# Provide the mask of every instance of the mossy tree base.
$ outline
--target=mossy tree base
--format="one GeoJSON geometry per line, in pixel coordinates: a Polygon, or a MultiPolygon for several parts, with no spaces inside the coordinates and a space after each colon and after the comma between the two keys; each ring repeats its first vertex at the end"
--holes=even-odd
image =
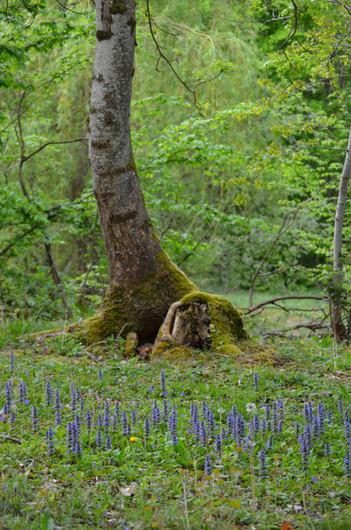
{"type": "MultiPolygon", "coordinates": [[[[241,353],[239,342],[247,337],[246,333],[243,327],[243,323],[241,315],[232,305],[228,300],[220,296],[194,290],[186,295],[174,305],[176,311],[177,306],[181,308],[186,307],[197,306],[201,307],[206,306],[208,309],[208,314],[210,325],[210,347],[212,351],[219,353],[224,353],[233,355],[237,355],[241,353]]],[[[182,344],[170,330],[171,324],[166,321],[161,328],[153,350],[154,355],[162,354],[165,350],[174,349],[184,348],[189,348],[189,344],[185,343],[182,344]]]]}
{"type": "Polygon", "coordinates": [[[85,343],[92,344],[103,340],[112,335],[125,337],[131,332],[136,333],[140,343],[144,341],[153,341],[157,338],[153,351],[153,355],[159,355],[172,348],[185,346],[162,335],[162,325],[170,307],[178,300],[183,307],[194,305],[207,308],[210,322],[210,342],[211,351],[233,355],[239,355],[241,351],[239,344],[241,340],[247,338],[240,313],[223,297],[199,291],[196,287],[173,263],[164,252],[159,255],[157,269],[151,274],[147,275],[141,283],[132,289],[128,290],[117,287],[111,288],[109,293],[100,312],[93,317],[84,321],[71,329],[85,343]]]}

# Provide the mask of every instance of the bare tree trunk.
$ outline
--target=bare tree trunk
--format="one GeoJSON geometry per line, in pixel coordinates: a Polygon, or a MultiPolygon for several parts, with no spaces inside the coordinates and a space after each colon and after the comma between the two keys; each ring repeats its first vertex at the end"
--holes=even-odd
{"type": "Polygon", "coordinates": [[[349,183],[351,172],[351,128],[350,128],[348,144],[341,176],[340,180],[338,198],[335,217],[334,230],[333,268],[334,272],[333,279],[329,290],[331,313],[331,321],[335,338],[338,341],[346,340],[348,337],[348,331],[343,320],[343,305],[342,301],[343,289],[343,283],[344,277],[342,259],[342,235],[346,206],[349,183]]]}
{"type": "MultiPolygon", "coordinates": [[[[90,121],[90,157],[93,175],[94,188],[109,264],[110,287],[101,312],[81,325],[80,329],[86,342],[96,342],[113,333],[119,335],[135,331],[140,339],[154,340],[170,306],[190,293],[198,293],[195,304],[201,297],[195,286],[171,261],[162,249],[153,228],[145,206],[133,157],[130,130],[130,110],[134,64],[135,34],[135,0],[96,0],[96,49],[91,100],[90,121]]],[[[211,320],[215,326],[218,319],[223,317],[226,336],[222,338],[222,343],[235,346],[235,339],[245,336],[240,315],[227,301],[206,295],[211,298],[207,303],[212,311],[211,320]]]]}

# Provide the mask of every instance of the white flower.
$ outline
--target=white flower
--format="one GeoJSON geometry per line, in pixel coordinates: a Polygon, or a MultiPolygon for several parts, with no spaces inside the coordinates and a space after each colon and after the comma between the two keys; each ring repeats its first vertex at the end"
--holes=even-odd
{"type": "Polygon", "coordinates": [[[256,411],[256,407],[255,403],[248,403],[247,402],[246,407],[247,412],[252,413],[256,411]]]}

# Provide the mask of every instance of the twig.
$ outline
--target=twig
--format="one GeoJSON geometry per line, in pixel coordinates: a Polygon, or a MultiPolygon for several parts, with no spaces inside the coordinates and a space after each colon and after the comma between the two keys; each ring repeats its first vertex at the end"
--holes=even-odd
{"type": "Polygon", "coordinates": [[[157,60],[163,59],[171,70],[177,79],[186,90],[192,95],[193,99],[194,106],[201,112],[201,110],[197,102],[197,97],[196,90],[190,87],[188,83],[184,80],[182,78],[174,67],[171,62],[168,58],[164,53],[156,37],[154,30],[153,23],[150,10],[150,4],[149,0],[146,0],[146,12],[151,36],[157,50],[159,54],[159,59],[157,60]]]}
{"type": "Polygon", "coordinates": [[[38,228],[38,225],[34,225],[29,229],[18,236],[9,243],[1,250],[0,251],[0,257],[7,253],[12,248],[17,244],[17,242],[23,239],[28,235],[33,232],[38,228]]]}
{"type": "MultiPolygon", "coordinates": [[[[274,331],[264,333],[264,336],[270,336],[287,337],[286,334],[287,333],[294,330],[303,329],[308,329],[312,331],[315,331],[325,329],[330,329],[330,326],[328,325],[316,322],[312,322],[310,323],[305,323],[290,327],[285,329],[274,331]]],[[[288,337],[293,339],[293,336],[288,337]]]]}
{"type": "Polygon", "coordinates": [[[21,440],[18,439],[8,435],[0,435],[0,441],[4,442],[9,441],[14,442],[12,443],[20,444],[22,443],[21,440]]]}
{"type": "Polygon", "coordinates": [[[293,16],[293,24],[291,28],[290,29],[288,37],[285,40],[279,47],[284,53],[284,49],[290,41],[291,40],[292,40],[295,35],[297,31],[298,25],[298,8],[296,2],[295,4],[295,0],[291,0],[293,7],[294,11],[293,16]]]}
{"type": "Polygon", "coordinates": [[[48,146],[53,145],[58,145],[75,143],[84,141],[88,141],[87,138],[80,138],[76,139],[70,140],[55,141],[51,141],[47,142],[39,147],[31,153],[30,154],[25,156],[21,159],[21,163],[22,165],[31,158],[48,146]]]}

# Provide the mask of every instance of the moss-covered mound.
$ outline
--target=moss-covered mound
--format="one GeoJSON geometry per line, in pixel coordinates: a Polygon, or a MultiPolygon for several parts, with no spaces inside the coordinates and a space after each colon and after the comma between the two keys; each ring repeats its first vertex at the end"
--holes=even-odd
{"type": "MultiPolygon", "coordinates": [[[[241,354],[240,341],[247,339],[247,335],[244,329],[241,315],[228,300],[223,297],[204,292],[194,290],[181,298],[181,304],[203,303],[207,303],[211,322],[211,350],[217,353],[227,354],[236,356],[241,354]]],[[[160,340],[154,352],[154,356],[166,353],[181,354],[179,350],[183,348],[186,354],[189,348],[186,346],[179,345],[160,340]]]]}

